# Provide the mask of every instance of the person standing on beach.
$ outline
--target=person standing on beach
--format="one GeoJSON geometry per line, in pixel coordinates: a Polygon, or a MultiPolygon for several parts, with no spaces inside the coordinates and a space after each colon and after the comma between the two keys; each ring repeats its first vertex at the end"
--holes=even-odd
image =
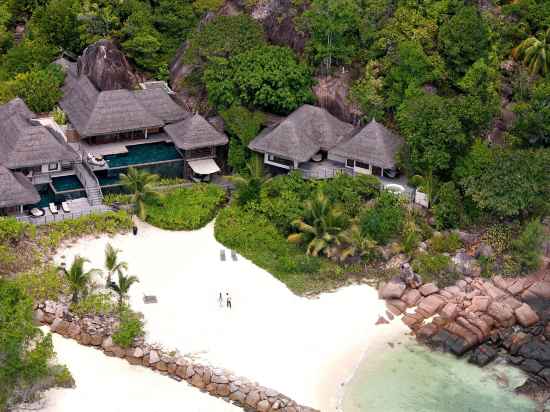
{"type": "Polygon", "coordinates": [[[230,293],[226,293],[226,305],[228,309],[231,309],[232,305],[231,298],[229,294],[230,293]]]}
{"type": "Polygon", "coordinates": [[[219,292],[219,296],[218,300],[220,308],[224,307],[223,306],[223,297],[222,292],[219,292]]]}

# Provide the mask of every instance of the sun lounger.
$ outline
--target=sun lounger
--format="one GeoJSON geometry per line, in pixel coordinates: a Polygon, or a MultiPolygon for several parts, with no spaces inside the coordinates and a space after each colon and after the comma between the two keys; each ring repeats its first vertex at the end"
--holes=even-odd
{"type": "Polygon", "coordinates": [[[221,261],[225,261],[226,259],[225,249],[221,249],[220,252],[220,259],[221,261]]]}
{"type": "Polygon", "coordinates": [[[66,213],[70,213],[71,211],[69,206],[67,202],[66,203],[65,201],[61,203],[61,207],[64,212],[66,213]]]}
{"type": "Polygon", "coordinates": [[[233,261],[237,261],[237,255],[235,251],[233,249],[231,252],[231,256],[233,261]]]}
{"type": "Polygon", "coordinates": [[[56,214],[58,214],[58,210],[57,206],[53,203],[49,203],[49,208],[51,213],[55,215],[56,214]]]}

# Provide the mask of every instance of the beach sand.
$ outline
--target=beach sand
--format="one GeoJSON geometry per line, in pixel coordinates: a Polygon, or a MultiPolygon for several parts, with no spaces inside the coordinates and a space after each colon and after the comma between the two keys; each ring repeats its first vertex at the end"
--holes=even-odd
{"type": "MultiPolygon", "coordinates": [[[[242,411],[242,409],[200,391],[184,382],[178,382],[145,368],[128,364],[125,360],[105,356],[101,351],[80,345],[75,341],[53,334],[53,341],[59,363],[67,365],[76,382],[76,389],[53,389],[46,392],[44,397],[45,403],[42,412],[103,412],[154,411],[173,412],[177,411],[196,412],[205,412],[218,411],[223,412],[242,411]]],[[[48,328],[42,328],[46,333],[48,328]]]]}
{"type": "Polygon", "coordinates": [[[383,350],[387,343],[407,332],[406,327],[397,319],[387,325],[375,325],[376,319],[385,313],[385,304],[378,297],[375,289],[366,285],[353,285],[310,299],[295,296],[283,283],[239,255],[237,261],[232,261],[230,251],[226,249],[226,261],[220,260],[220,250],[225,248],[214,239],[212,223],[199,231],[187,232],[164,231],[140,222],[138,235],[123,235],[82,239],[60,251],[55,259],[58,264],[64,261],[69,265],[77,254],[90,259],[89,267],[103,267],[105,245],[109,243],[122,250],[121,258],[129,264],[129,274],[138,276],[141,282],[133,286],[130,295],[131,306],[144,314],[148,341],[162,344],[167,349],[177,349],[183,354],[190,354],[214,366],[225,368],[283,393],[300,403],[326,411],[336,411],[343,383],[349,380],[361,358],[377,350],[383,350]],[[231,310],[218,305],[219,292],[231,294],[233,306],[231,310]],[[158,304],[143,304],[143,294],[157,296],[158,304]]]}

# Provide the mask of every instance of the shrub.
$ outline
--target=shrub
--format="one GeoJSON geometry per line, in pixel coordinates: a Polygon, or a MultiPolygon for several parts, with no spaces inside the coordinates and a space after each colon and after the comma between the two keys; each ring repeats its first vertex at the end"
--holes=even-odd
{"type": "Polygon", "coordinates": [[[404,211],[399,197],[389,192],[383,192],[378,199],[374,207],[365,210],[360,216],[360,224],[363,235],[371,238],[381,244],[386,244],[401,232],[404,221],[404,211]]]}
{"type": "Polygon", "coordinates": [[[421,276],[424,282],[433,282],[437,283],[439,287],[445,287],[453,284],[461,277],[453,269],[451,260],[448,256],[440,254],[430,255],[432,254],[422,254],[413,261],[412,266],[413,270],[421,276]]]}
{"type": "Polygon", "coordinates": [[[144,336],[143,323],[135,314],[126,309],[121,312],[119,327],[112,337],[114,343],[123,348],[127,348],[131,347],[137,337],[144,336]]]}
{"type": "Polygon", "coordinates": [[[128,194],[120,193],[109,193],[104,196],[104,203],[108,205],[112,205],[115,203],[126,204],[130,204],[131,202],[132,195],[128,194]]]}
{"type": "Polygon", "coordinates": [[[158,227],[169,230],[193,230],[201,228],[214,218],[219,208],[225,199],[225,192],[216,185],[198,184],[188,188],[176,189],[156,200],[147,204],[147,221],[151,224],[158,227]]]}
{"type": "Polygon", "coordinates": [[[380,182],[375,176],[365,175],[350,176],[342,173],[331,179],[321,182],[320,186],[322,190],[333,204],[342,204],[345,212],[349,217],[355,217],[359,212],[362,205],[365,201],[374,197],[379,193],[380,182]]]}
{"type": "Polygon", "coordinates": [[[125,211],[109,212],[98,214],[92,214],[75,219],[58,222],[39,227],[39,243],[42,247],[52,249],[57,248],[62,240],[78,237],[89,234],[94,234],[103,233],[114,234],[123,231],[127,231],[131,229],[133,225],[130,216],[125,211]]]}
{"type": "Polygon", "coordinates": [[[25,235],[32,232],[31,225],[17,221],[15,218],[0,217],[0,243],[16,243],[20,241],[25,235]]]}
{"type": "Polygon", "coordinates": [[[526,273],[535,270],[540,266],[542,250],[542,246],[544,238],[544,230],[542,225],[538,220],[533,220],[526,225],[518,238],[512,241],[512,255],[519,265],[522,272],[526,273]]]}
{"type": "Polygon", "coordinates": [[[511,225],[499,224],[495,224],[488,229],[483,236],[483,240],[489,244],[492,247],[496,254],[502,254],[510,248],[513,235],[513,229],[511,225]]]}
{"type": "Polygon", "coordinates": [[[437,234],[433,236],[430,240],[430,248],[432,252],[439,253],[453,253],[462,246],[462,241],[457,233],[452,232],[447,234],[437,234]]]}
{"type": "Polygon", "coordinates": [[[440,229],[457,228],[460,222],[462,212],[461,208],[462,200],[458,190],[453,182],[448,182],[441,185],[437,194],[433,207],[433,211],[436,223],[436,227],[440,229]]]}
{"type": "Polygon", "coordinates": [[[113,313],[116,307],[112,300],[112,296],[110,292],[101,292],[97,293],[91,294],[83,298],[77,304],[71,304],[70,311],[78,316],[91,315],[108,315],[113,313]]]}
{"type": "Polygon", "coordinates": [[[15,283],[21,287],[34,302],[42,302],[46,300],[57,300],[60,295],[64,295],[69,292],[68,285],[65,277],[61,275],[57,269],[53,266],[49,266],[44,268],[34,270],[18,275],[14,280],[15,283]]]}

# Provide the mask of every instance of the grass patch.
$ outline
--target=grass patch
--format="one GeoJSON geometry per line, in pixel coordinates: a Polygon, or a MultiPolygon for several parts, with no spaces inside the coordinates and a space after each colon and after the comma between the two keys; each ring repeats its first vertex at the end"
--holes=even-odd
{"type": "Polygon", "coordinates": [[[225,201],[225,192],[216,185],[198,184],[188,188],[181,188],[171,191],[147,204],[146,208],[147,214],[147,222],[162,229],[173,230],[195,230],[204,226],[214,218],[219,208],[225,201]]]}
{"type": "Polygon", "coordinates": [[[34,302],[42,302],[46,300],[57,300],[60,295],[65,295],[69,293],[69,288],[66,280],[54,266],[47,266],[47,267],[34,270],[20,274],[13,281],[18,285],[32,298],[34,302]]]}
{"type": "Polygon", "coordinates": [[[306,256],[303,250],[287,241],[286,239],[268,219],[262,215],[242,209],[236,206],[231,206],[222,210],[216,219],[215,230],[216,239],[227,247],[234,250],[269,272],[285,284],[294,292],[299,294],[316,293],[331,289],[344,283],[346,279],[343,269],[339,267],[334,263],[318,257],[306,256]]]}
{"type": "Polygon", "coordinates": [[[107,291],[108,292],[99,292],[91,294],[82,299],[76,304],[72,303],[70,308],[71,312],[79,316],[90,315],[109,315],[115,312],[116,306],[112,296],[111,292],[107,291]]]}
{"type": "Polygon", "coordinates": [[[121,311],[119,327],[112,337],[114,343],[123,348],[127,348],[131,347],[135,340],[137,338],[144,335],[143,324],[142,320],[138,318],[136,314],[127,309],[121,311]]]}

